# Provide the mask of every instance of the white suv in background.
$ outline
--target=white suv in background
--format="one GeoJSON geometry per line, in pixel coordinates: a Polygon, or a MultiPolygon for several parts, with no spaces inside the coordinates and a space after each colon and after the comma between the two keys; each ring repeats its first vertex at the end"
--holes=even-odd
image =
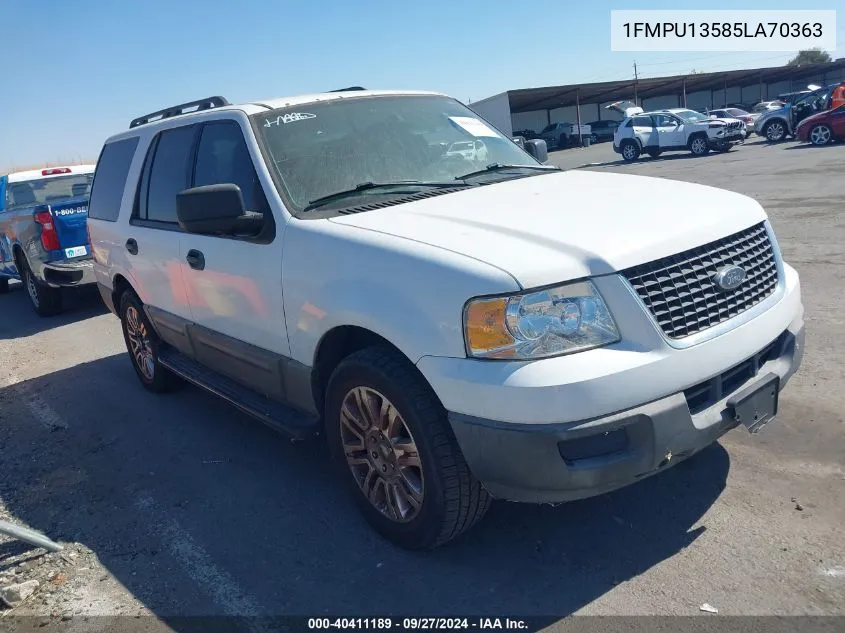
{"type": "Polygon", "coordinates": [[[176,376],[193,382],[275,428],[296,435],[325,433],[342,480],[369,522],[385,536],[408,548],[432,548],[466,531],[485,513],[491,498],[553,504],[595,495],[641,480],[697,452],[739,424],[755,432],[777,413],[778,394],[801,363],[804,331],[798,274],[783,261],[765,211],[751,198],[710,187],[636,176],[560,170],[542,165],[460,103],[442,94],[353,90],[233,105],[216,96],[135,119],[129,129],[107,139],[99,159],[88,210],[95,272],[104,302],[119,316],[135,372],[146,389],[158,392],[172,388],[176,376]],[[572,206],[569,191],[593,190],[588,211],[572,206]],[[448,152],[458,142],[474,142],[472,154],[448,152]]]}
{"type": "Polygon", "coordinates": [[[637,160],[643,152],[654,158],[667,151],[688,151],[698,156],[707,154],[711,149],[722,152],[728,151],[735,145],[743,143],[746,137],[746,126],[742,120],[731,118],[714,118],[686,108],[674,108],[648,112],[630,102],[613,103],[606,108],[622,113],[625,117],[614,133],[614,151],[621,154],[624,160],[629,162],[637,160]]]}

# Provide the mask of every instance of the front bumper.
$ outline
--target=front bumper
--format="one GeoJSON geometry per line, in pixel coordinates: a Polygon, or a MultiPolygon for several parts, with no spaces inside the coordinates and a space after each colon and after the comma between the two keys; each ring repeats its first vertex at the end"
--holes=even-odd
{"type": "Polygon", "coordinates": [[[744,131],[738,131],[719,137],[709,138],[710,144],[714,146],[726,143],[731,145],[736,144],[745,143],[746,135],[744,131]]]}
{"type": "Polygon", "coordinates": [[[76,286],[91,284],[96,282],[93,267],[93,259],[88,258],[84,259],[46,262],[42,265],[41,273],[41,278],[48,284],[55,287],[76,286]]]}
{"type": "Polygon", "coordinates": [[[642,304],[632,305],[631,287],[616,274],[593,279],[613,314],[626,316],[616,321],[622,336],[620,343],[579,353],[530,362],[424,357],[416,364],[449,413],[454,432],[471,469],[494,496],[520,501],[557,502],[596,495],[629,484],[702,449],[737,424],[727,414],[727,398],[775,373],[782,388],[800,364],[803,353],[803,310],[798,272],[783,263],[782,284],[774,295],[757,305],[740,324],[713,337],[685,347],[665,338],[642,304]],[[751,372],[747,360],[759,358],[751,372]],[[724,387],[709,388],[717,378],[724,387]]]}
{"type": "Polygon", "coordinates": [[[558,503],[602,494],[633,483],[675,464],[698,452],[738,425],[728,409],[727,400],[739,391],[761,386],[771,374],[778,375],[781,390],[801,364],[804,347],[804,325],[801,321],[794,324],[761,352],[716,377],[697,386],[615,414],[581,422],[544,425],[504,424],[455,413],[449,413],[450,422],[470,468],[493,497],[515,501],[539,503],[558,503]],[[715,380],[721,381],[742,371],[752,372],[750,368],[756,369],[755,375],[704,408],[696,409],[695,402],[701,403],[701,390],[708,391],[715,380]]]}

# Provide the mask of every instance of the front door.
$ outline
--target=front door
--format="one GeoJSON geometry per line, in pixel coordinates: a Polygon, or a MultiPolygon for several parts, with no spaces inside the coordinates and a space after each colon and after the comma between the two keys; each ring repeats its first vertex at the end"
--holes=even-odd
{"type": "Polygon", "coordinates": [[[282,303],[282,232],[284,220],[274,218],[252,160],[261,160],[256,146],[251,153],[238,120],[227,119],[205,123],[200,133],[194,170],[193,186],[232,183],[240,187],[247,211],[260,213],[264,217],[263,228],[250,235],[236,237],[182,233],[180,258],[193,320],[197,327],[192,329],[192,339],[199,360],[213,369],[230,376],[271,397],[283,396],[280,363],[290,355],[282,303]]]}
{"type": "Polygon", "coordinates": [[[675,117],[669,114],[656,114],[651,116],[653,117],[658,137],[659,147],[663,149],[682,147],[685,145],[684,132],[683,126],[681,121],[675,117]]]}

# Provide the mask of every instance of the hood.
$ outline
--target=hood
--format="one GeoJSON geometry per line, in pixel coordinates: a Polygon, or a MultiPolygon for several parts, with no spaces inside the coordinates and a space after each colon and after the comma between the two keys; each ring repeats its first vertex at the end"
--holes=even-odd
{"type": "Polygon", "coordinates": [[[767,217],[755,200],[729,191],[667,179],[579,170],[517,179],[376,210],[331,218],[332,222],[388,234],[446,249],[487,263],[510,273],[525,289],[589,276],[607,274],[696,247],[754,225],[767,217]]]}
{"type": "Polygon", "coordinates": [[[619,113],[626,117],[628,117],[643,113],[644,110],[631,101],[624,100],[609,104],[606,109],[619,113]]]}

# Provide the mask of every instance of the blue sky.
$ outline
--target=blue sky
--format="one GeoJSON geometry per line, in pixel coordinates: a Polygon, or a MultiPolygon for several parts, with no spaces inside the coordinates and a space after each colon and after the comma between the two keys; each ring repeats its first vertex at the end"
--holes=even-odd
{"type": "Polygon", "coordinates": [[[106,136],[126,128],[133,117],[170,105],[218,93],[236,102],[358,85],[373,88],[412,88],[444,91],[466,102],[514,88],[621,79],[631,76],[635,59],[642,76],[778,65],[789,59],[790,53],[614,53],[609,50],[610,9],[708,8],[777,9],[840,9],[837,58],[845,56],[845,0],[810,1],[806,7],[792,0],[712,0],[699,4],[659,0],[585,2],[569,0],[428,0],[424,2],[323,0],[145,0],[139,3],[120,0],[4,0],[0,5],[3,33],[0,44],[4,83],[0,105],[0,174],[15,165],[83,158],[95,159],[106,136]]]}

